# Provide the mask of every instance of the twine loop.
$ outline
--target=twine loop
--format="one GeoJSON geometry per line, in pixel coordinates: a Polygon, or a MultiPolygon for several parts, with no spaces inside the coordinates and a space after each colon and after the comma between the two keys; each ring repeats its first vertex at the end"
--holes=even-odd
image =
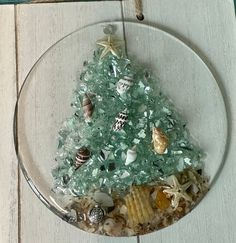
{"type": "Polygon", "coordinates": [[[137,19],[140,21],[144,20],[143,9],[142,0],[135,0],[135,11],[137,19]]]}

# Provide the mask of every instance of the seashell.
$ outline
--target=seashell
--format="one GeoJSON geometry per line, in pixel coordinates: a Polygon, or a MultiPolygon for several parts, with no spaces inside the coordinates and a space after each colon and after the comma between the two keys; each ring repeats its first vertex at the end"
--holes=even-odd
{"type": "Polygon", "coordinates": [[[104,223],[104,227],[103,228],[105,232],[110,232],[112,229],[113,228],[115,227],[115,223],[116,224],[114,219],[110,218],[109,218],[105,220],[104,223]]]}
{"type": "Polygon", "coordinates": [[[69,213],[67,213],[65,218],[67,222],[72,223],[79,221],[78,220],[77,215],[77,211],[73,209],[71,209],[69,213]]]}
{"type": "Polygon", "coordinates": [[[126,205],[122,205],[120,208],[119,212],[121,213],[119,214],[126,215],[127,213],[127,209],[126,205]]]}
{"type": "Polygon", "coordinates": [[[86,120],[89,120],[92,116],[93,111],[94,109],[93,105],[90,99],[86,93],[83,98],[82,107],[84,112],[84,116],[86,120]]]}
{"type": "Polygon", "coordinates": [[[100,223],[104,220],[105,214],[105,210],[103,208],[96,204],[93,208],[90,209],[88,213],[88,217],[91,223],[95,224],[99,224],[100,223]]]}
{"type": "Polygon", "coordinates": [[[76,154],[75,159],[75,165],[77,168],[75,169],[77,169],[81,166],[90,158],[91,154],[89,150],[85,147],[81,147],[83,148],[80,148],[76,154]]]}
{"type": "Polygon", "coordinates": [[[119,113],[118,116],[117,118],[116,116],[116,121],[113,125],[113,129],[114,131],[118,131],[122,129],[127,121],[128,117],[127,113],[127,109],[123,110],[125,111],[119,113]]]}
{"type": "Polygon", "coordinates": [[[168,146],[168,138],[160,128],[153,128],[152,138],[154,146],[154,150],[159,154],[164,154],[166,149],[168,146]]]}
{"type": "Polygon", "coordinates": [[[156,200],[155,200],[157,208],[159,208],[161,210],[165,210],[170,207],[171,203],[170,199],[168,199],[166,195],[162,190],[158,190],[156,196],[156,200]]]}
{"type": "Polygon", "coordinates": [[[139,224],[142,224],[150,222],[154,215],[154,212],[151,206],[150,197],[149,199],[150,194],[150,190],[148,187],[140,186],[133,186],[129,194],[124,197],[127,208],[129,222],[131,226],[135,226],[139,224]]]}
{"type": "Polygon", "coordinates": [[[134,81],[132,77],[126,76],[124,76],[124,78],[119,80],[117,84],[117,88],[116,88],[118,93],[122,95],[123,94],[128,91],[133,84],[133,80],[134,81]]]}
{"type": "Polygon", "coordinates": [[[103,149],[100,151],[100,156],[102,160],[107,160],[108,157],[110,153],[110,151],[103,149]]]}
{"type": "Polygon", "coordinates": [[[137,156],[136,147],[137,146],[132,147],[132,149],[128,149],[127,152],[125,165],[128,165],[136,160],[137,156]]]}
{"type": "Polygon", "coordinates": [[[104,192],[96,191],[93,196],[93,198],[97,203],[103,207],[113,207],[114,205],[114,203],[112,197],[105,193],[104,192]]]}
{"type": "Polygon", "coordinates": [[[106,234],[110,236],[121,236],[122,232],[123,226],[122,222],[116,220],[112,218],[107,218],[104,223],[103,229],[106,234]]]}
{"type": "Polygon", "coordinates": [[[83,211],[83,208],[81,204],[77,202],[73,202],[70,206],[69,209],[70,207],[70,213],[68,214],[72,214],[76,213],[76,222],[81,222],[86,221],[86,215],[83,211]]]}

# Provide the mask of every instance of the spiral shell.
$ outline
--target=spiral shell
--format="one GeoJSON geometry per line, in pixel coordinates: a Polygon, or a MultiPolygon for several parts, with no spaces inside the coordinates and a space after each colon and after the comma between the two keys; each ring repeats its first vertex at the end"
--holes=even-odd
{"type": "Polygon", "coordinates": [[[123,94],[128,91],[133,84],[133,78],[132,78],[128,76],[124,76],[124,78],[119,80],[117,84],[117,88],[116,88],[118,93],[122,95],[123,94]]]}
{"type": "Polygon", "coordinates": [[[154,212],[151,206],[150,197],[150,190],[148,187],[140,186],[133,186],[129,194],[124,197],[127,208],[129,222],[131,226],[135,226],[139,224],[142,224],[150,222],[154,216],[154,212]]]}
{"type": "Polygon", "coordinates": [[[95,205],[94,207],[90,209],[88,213],[88,217],[91,223],[95,224],[99,224],[100,223],[104,220],[105,214],[105,210],[101,207],[99,205],[95,205]]]}
{"type": "Polygon", "coordinates": [[[114,119],[116,120],[115,123],[113,125],[113,129],[114,131],[118,131],[122,129],[127,121],[128,119],[127,110],[125,109],[124,111],[119,113],[118,115],[119,116],[114,119]]]}
{"type": "Polygon", "coordinates": [[[92,103],[90,99],[86,93],[83,98],[82,107],[83,107],[84,115],[85,119],[88,120],[92,117],[92,115],[94,108],[92,103]]]}
{"type": "Polygon", "coordinates": [[[168,146],[168,138],[160,128],[153,128],[152,138],[154,146],[154,150],[159,154],[164,154],[166,149],[168,146]]]}
{"type": "Polygon", "coordinates": [[[77,169],[81,166],[90,158],[91,154],[89,150],[85,147],[81,147],[83,148],[80,148],[76,154],[75,159],[75,165],[77,168],[77,169]]]}
{"type": "Polygon", "coordinates": [[[125,165],[128,165],[136,160],[137,156],[136,147],[135,145],[133,148],[127,150],[126,160],[125,165]]]}

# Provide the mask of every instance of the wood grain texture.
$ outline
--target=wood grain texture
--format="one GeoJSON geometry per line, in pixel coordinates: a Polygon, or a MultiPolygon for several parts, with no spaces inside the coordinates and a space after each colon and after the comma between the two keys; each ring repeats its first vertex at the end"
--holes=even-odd
{"type": "MultiPolygon", "coordinates": [[[[167,30],[184,41],[197,51],[212,69],[218,80],[225,97],[230,116],[230,133],[235,134],[236,111],[236,102],[234,93],[236,88],[234,68],[236,63],[236,37],[235,18],[232,0],[201,0],[197,1],[183,0],[143,0],[143,5],[145,19],[144,23],[149,23],[167,30]]],[[[84,25],[106,20],[120,19],[120,3],[110,2],[96,3],[48,4],[36,5],[22,5],[17,7],[19,79],[22,82],[32,65],[46,49],[63,36],[84,25]],[[99,20],[95,17],[99,15],[99,20]]],[[[201,204],[190,214],[176,224],[159,232],[140,237],[140,241],[144,243],[159,242],[164,243],[205,242],[220,243],[226,241],[230,243],[236,242],[236,233],[231,229],[236,222],[236,214],[232,209],[236,202],[234,195],[235,187],[234,180],[236,173],[236,169],[233,165],[235,154],[233,150],[236,144],[235,137],[231,136],[230,149],[226,163],[218,180],[201,204]]],[[[124,239],[112,239],[87,234],[61,221],[47,209],[33,194],[22,177],[21,184],[21,243],[73,242],[77,241],[84,242],[136,242],[136,238],[124,239]]],[[[127,19],[133,20],[135,16],[133,1],[128,0],[124,3],[124,14],[127,19]]]]}
{"type": "MultiPolygon", "coordinates": [[[[234,182],[236,173],[235,158],[236,154],[235,152],[236,140],[234,135],[236,131],[236,98],[235,100],[236,78],[235,70],[236,62],[236,33],[234,8],[232,0],[225,1],[217,0],[202,0],[198,1],[180,0],[173,1],[171,0],[149,0],[144,2],[143,6],[145,19],[144,23],[149,23],[160,27],[168,31],[181,39],[191,46],[204,60],[208,64],[218,81],[225,98],[228,112],[230,138],[228,155],[221,173],[211,190],[197,208],[179,222],[174,225],[159,232],[140,237],[140,242],[144,243],[159,242],[163,243],[190,242],[194,243],[201,242],[211,243],[236,242],[236,233],[231,229],[236,222],[236,214],[234,209],[236,201],[235,192],[236,187],[234,182]]],[[[130,1],[124,1],[124,12],[127,19],[133,19],[133,3],[130,1]]]]}
{"type": "Polygon", "coordinates": [[[1,28],[0,41],[0,71],[1,75],[0,84],[0,125],[0,135],[1,139],[0,148],[0,160],[1,164],[0,175],[0,182],[1,186],[0,191],[0,241],[2,243],[18,243],[18,199],[17,195],[18,185],[17,187],[18,179],[18,167],[14,149],[13,136],[13,117],[16,95],[15,49],[14,6],[0,6],[0,24],[1,28]]]}
{"type": "MultiPolygon", "coordinates": [[[[121,18],[121,10],[119,2],[92,2],[94,3],[59,4],[21,5],[17,6],[18,42],[19,82],[19,87],[32,66],[35,62],[45,51],[49,47],[61,38],[73,31],[86,25],[98,22],[112,20],[121,18]]],[[[58,243],[83,242],[119,242],[120,239],[113,239],[86,233],[64,222],[51,212],[38,200],[29,187],[22,175],[21,182],[21,243],[43,243],[54,242],[58,243]]],[[[133,237],[129,239],[122,239],[122,242],[136,242],[137,238],[133,237]]]]}

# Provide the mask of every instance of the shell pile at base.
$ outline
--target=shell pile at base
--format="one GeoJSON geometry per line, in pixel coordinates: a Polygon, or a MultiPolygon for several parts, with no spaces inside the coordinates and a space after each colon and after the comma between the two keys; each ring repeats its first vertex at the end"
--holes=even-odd
{"type": "Polygon", "coordinates": [[[73,198],[73,200],[67,207],[69,214],[74,215],[73,223],[81,229],[90,233],[94,233],[111,236],[128,236],[141,235],[161,229],[170,225],[177,221],[189,212],[204,195],[208,189],[206,177],[201,175],[201,173],[191,169],[188,169],[178,174],[173,175],[163,180],[146,185],[134,185],[130,187],[124,195],[120,195],[114,192],[109,194],[107,192],[93,191],[86,196],[73,198]]]}

